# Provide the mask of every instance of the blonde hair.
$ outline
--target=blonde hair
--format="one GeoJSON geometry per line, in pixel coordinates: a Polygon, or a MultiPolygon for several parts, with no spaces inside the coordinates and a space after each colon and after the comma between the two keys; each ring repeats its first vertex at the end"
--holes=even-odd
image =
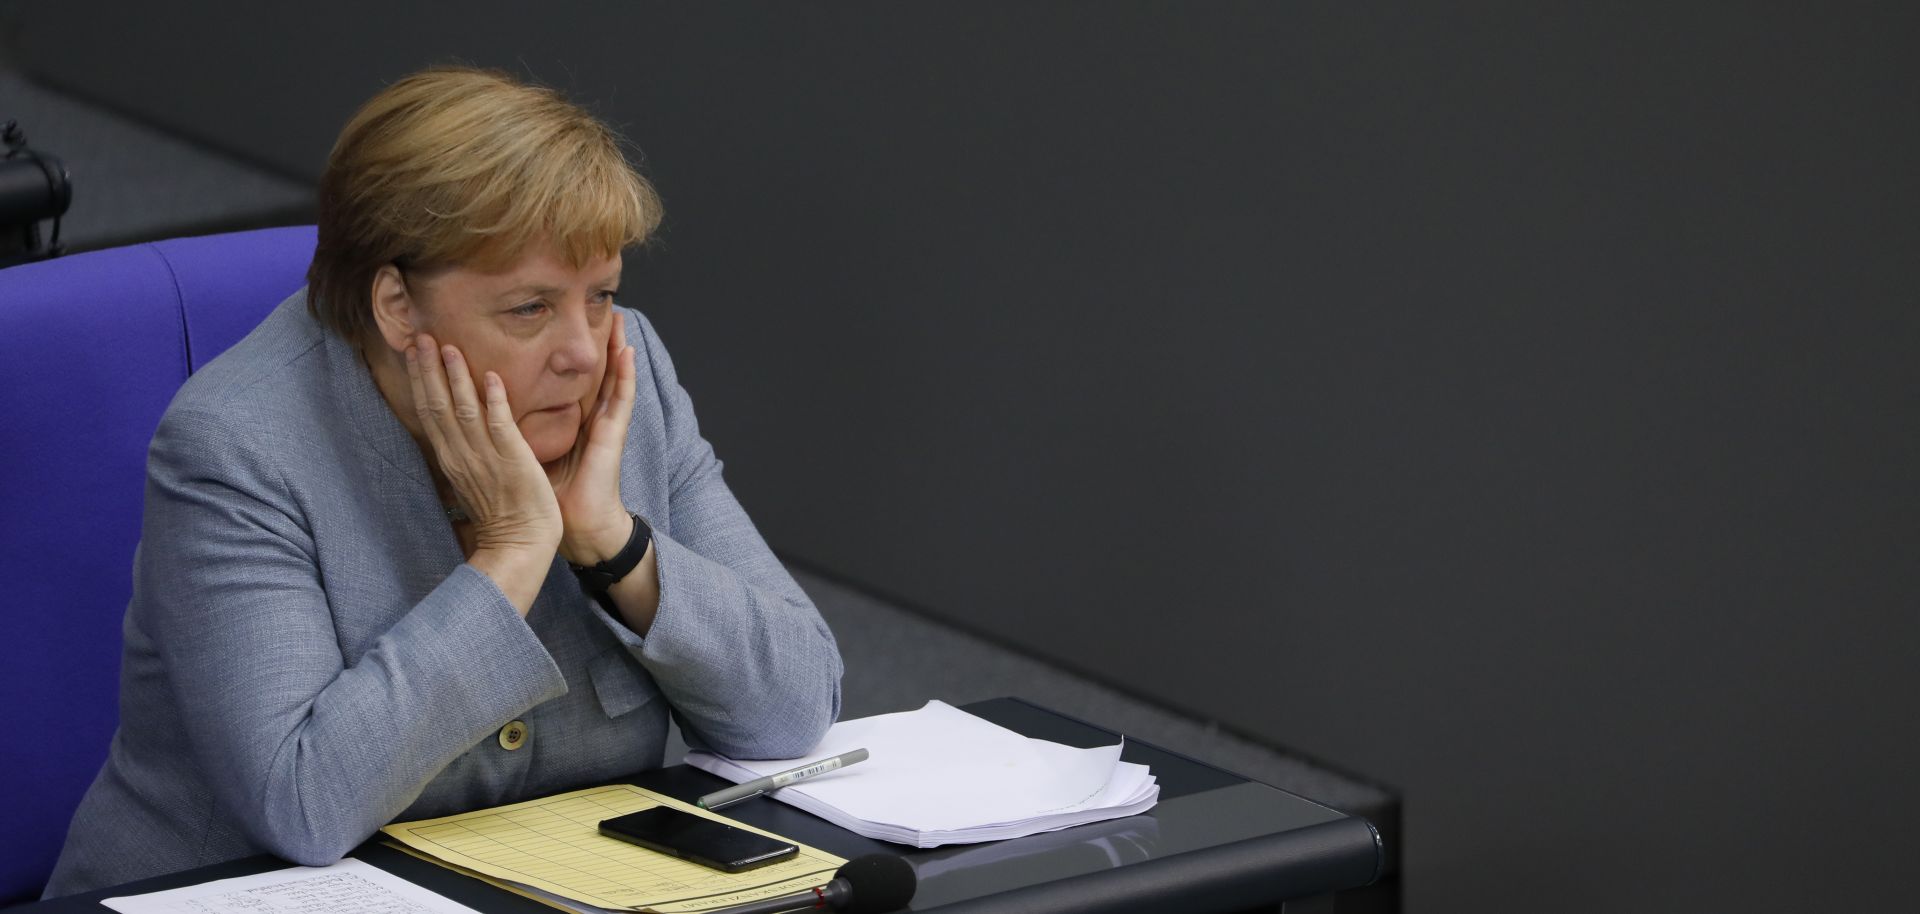
{"type": "Polygon", "coordinates": [[[460,264],[486,270],[510,263],[536,243],[552,243],[574,268],[646,241],[661,222],[661,204],[652,186],[628,164],[616,133],[549,88],[521,83],[505,73],[464,67],[436,67],[405,77],[374,96],[350,119],[333,148],[319,189],[318,242],[308,273],[308,307],[316,319],[352,343],[364,343],[373,332],[371,285],[378,270],[389,263],[416,270],[460,264]]]}

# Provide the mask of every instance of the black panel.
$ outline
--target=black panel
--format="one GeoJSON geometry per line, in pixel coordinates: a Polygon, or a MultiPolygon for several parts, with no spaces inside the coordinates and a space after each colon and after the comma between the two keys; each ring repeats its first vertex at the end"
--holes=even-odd
{"type": "Polygon", "coordinates": [[[1620,3],[468,4],[459,15],[380,2],[120,4],[71,1],[9,6],[18,56],[43,76],[297,174],[312,175],[353,104],[407,69],[452,56],[534,72],[593,101],[639,143],[670,207],[666,238],[626,287],[662,330],[737,491],[775,547],[951,621],[1159,701],[1404,788],[1411,904],[1422,910],[1612,910],[1619,873],[1671,909],[1884,908],[1903,894],[1917,752],[1903,697],[1920,692],[1920,527],[1919,346],[1920,120],[1913,117],[1920,7],[1896,3],[1620,3]]]}

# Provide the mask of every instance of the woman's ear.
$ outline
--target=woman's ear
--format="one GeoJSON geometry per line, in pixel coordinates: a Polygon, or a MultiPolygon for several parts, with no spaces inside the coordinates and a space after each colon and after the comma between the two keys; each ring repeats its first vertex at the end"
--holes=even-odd
{"type": "Polygon", "coordinates": [[[413,342],[420,329],[418,325],[418,308],[404,277],[396,266],[387,263],[377,270],[371,285],[371,305],[374,321],[383,340],[395,353],[403,353],[413,342]]]}

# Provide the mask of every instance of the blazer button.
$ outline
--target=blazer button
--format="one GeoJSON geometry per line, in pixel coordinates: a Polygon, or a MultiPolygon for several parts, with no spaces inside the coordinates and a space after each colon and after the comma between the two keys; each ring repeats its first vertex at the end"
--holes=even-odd
{"type": "Polygon", "coordinates": [[[510,751],[519,749],[524,745],[529,734],[529,729],[523,721],[514,720],[500,730],[498,736],[498,743],[502,748],[510,751]]]}

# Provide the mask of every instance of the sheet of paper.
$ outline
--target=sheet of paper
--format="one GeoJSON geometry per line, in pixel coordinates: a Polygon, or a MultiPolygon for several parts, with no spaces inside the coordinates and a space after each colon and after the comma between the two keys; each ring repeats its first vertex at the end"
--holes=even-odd
{"type": "Polygon", "coordinates": [[[774,800],[800,808],[862,836],[924,848],[1008,839],[1140,814],[1158,802],[1159,786],[1147,766],[1118,760],[1125,744],[1082,749],[1027,737],[933,699],[920,709],[837,722],[807,758],[779,760],[733,760],[697,749],[686,756],[687,764],[739,783],[860,748],[868,749],[869,761],[795,783],[771,794],[774,800]]]}
{"type": "Polygon", "coordinates": [[[825,883],[846,860],[802,844],[795,858],[738,874],[721,872],[598,834],[599,821],[661,805],[791,841],[633,785],[611,785],[453,816],[392,825],[382,829],[387,835],[431,857],[498,879],[514,882],[597,907],[651,911],[663,914],[692,914],[803,891],[825,883]]]}
{"type": "Polygon", "coordinates": [[[103,899],[102,904],[122,914],[474,914],[478,912],[359,860],[348,858],[328,867],[296,867],[147,894],[103,899]]]}
{"type": "Polygon", "coordinates": [[[1121,745],[1083,749],[1027,738],[940,701],[931,701],[921,710],[839,722],[805,760],[739,761],[739,765],[761,776],[861,747],[869,749],[869,761],[802,782],[786,790],[802,792],[862,820],[921,830],[944,830],[1014,822],[1085,807],[1106,793],[1119,763],[1121,745]]]}

